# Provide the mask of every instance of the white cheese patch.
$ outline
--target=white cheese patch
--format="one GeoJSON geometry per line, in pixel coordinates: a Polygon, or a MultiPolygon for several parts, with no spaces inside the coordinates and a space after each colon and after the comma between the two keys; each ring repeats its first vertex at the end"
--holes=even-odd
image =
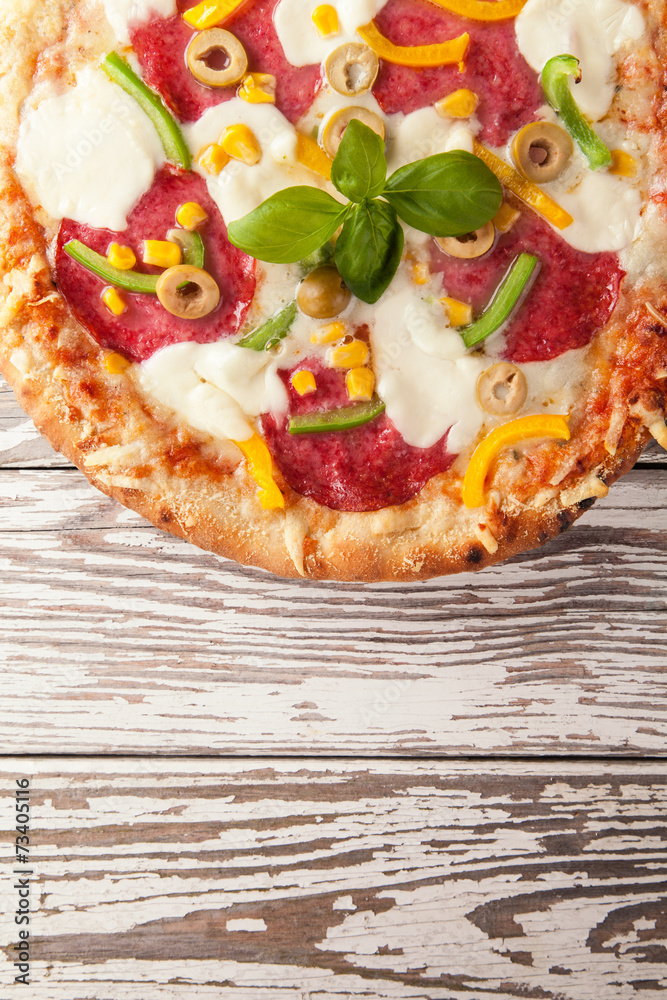
{"type": "MultiPolygon", "coordinates": [[[[447,151],[450,141],[456,136],[454,148],[461,148],[462,134],[461,122],[450,119],[443,119],[431,105],[406,115],[400,114],[391,115],[387,122],[387,150],[388,170],[390,174],[405,165],[430,156],[447,151]]],[[[464,139],[465,148],[472,146],[472,137],[464,139]]]]}
{"type": "Polygon", "coordinates": [[[614,57],[626,43],[636,41],[645,31],[644,19],[638,8],[618,0],[528,0],[515,22],[516,35],[520,51],[531,67],[539,73],[551,57],[569,53],[579,58],[583,74],[582,81],[573,88],[577,102],[584,113],[594,120],[599,120],[607,113],[613,100],[616,70],[614,57]]]}
{"type": "MultiPolygon", "coordinates": [[[[576,220],[560,234],[574,248],[590,253],[622,250],[632,243],[638,233],[642,204],[641,192],[627,179],[612,175],[605,171],[594,172],[585,170],[576,186],[572,190],[554,192],[552,196],[576,220]]],[[[543,186],[548,190],[558,186],[553,184],[543,186]]]]}
{"type": "Polygon", "coordinates": [[[119,43],[126,45],[130,43],[129,30],[129,25],[142,23],[148,21],[152,15],[167,18],[173,16],[177,11],[176,0],[103,0],[105,13],[119,43]]]}
{"type": "Polygon", "coordinates": [[[225,340],[211,344],[182,343],[164,348],[137,367],[137,376],[143,389],[162,404],[174,410],[194,428],[220,438],[241,441],[249,439],[255,431],[249,418],[266,412],[283,413],[287,408],[287,393],[277,373],[278,361],[272,354],[239,347],[225,340]]]}
{"type": "Polygon", "coordinates": [[[330,5],[337,11],[340,28],[338,33],[322,37],[319,33],[312,19],[313,12],[321,5],[319,0],[280,0],[274,12],[274,21],[279,40],[288,61],[296,67],[320,63],[338,46],[350,41],[359,41],[356,32],[358,28],[370,22],[385,5],[388,0],[333,0],[330,5]]]}
{"type": "Polygon", "coordinates": [[[194,124],[184,129],[189,145],[195,156],[208,145],[217,141],[228,126],[244,123],[251,129],[262,149],[262,157],[258,163],[250,166],[238,160],[231,160],[218,175],[210,175],[200,168],[202,175],[207,179],[208,189],[227,224],[240,218],[253,210],[273,194],[290,186],[302,184],[324,187],[327,182],[296,161],[297,136],[294,128],[275,106],[267,104],[252,105],[238,98],[233,99],[210,109],[194,124]]]}
{"type": "Polygon", "coordinates": [[[94,227],[120,231],[127,227],[127,216],[136,203],[152,184],[156,170],[164,161],[163,149],[152,124],[136,103],[98,69],[87,67],[77,75],[76,85],[60,95],[45,99],[23,119],[20,126],[16,160],[16,172],[37,203],[56,219],[67,217],[94,227]]]}
{"type": "Polygon", "coordinates": [[[476,381],[486,365],[479,357],[469,355],[459,334],[448,326],[442,305],[422,287],[410,281],[405,267],[401,272],[374,308],[374,321],[371,327],[372,358],[377,380],[377,392],[387,405],[387,414],[408,444],[420,448],[430,448],[451,428],[448,441],[449,449],[456,452],[476,437],[484,421],[484,415],[475,398],[476,381]]]}

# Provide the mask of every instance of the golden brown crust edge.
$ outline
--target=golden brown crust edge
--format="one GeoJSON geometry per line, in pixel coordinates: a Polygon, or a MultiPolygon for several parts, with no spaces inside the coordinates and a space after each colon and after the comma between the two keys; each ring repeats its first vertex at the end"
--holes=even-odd
{"type": "MultiPolygon", "coordinates": [[[[632,466],[649,437],[647,429],[665,414],[663,371],[667,372],[667,333],[644,309],[646,299],[662,310],[667,304],[664,265],[624,289],[612,322],[592,348],[594,379],[572,415],[573,438],[567,445],[545,444],[522,455],[518,468],[499,462],[487,510],[466,511],[460,504],[460,469],[434,478],[411,503],[370,514],[340,514],[321,507],[285,487],[286,511],[262,511],[254,487],[235,447],[204,439],[148,401],[130,378],[108,374],[103,364],[104,353],[72,316],[52,282],[47,260],[47,237],[11,170],[16,124],[9,115],[4,126],[0,187],[5,212],[0,225],[0,327],[0,369],[41,432],[101,490],[169,532],[240,563],[255,565],[282,576],[349,581],[416,580],[485,567],[545,543],[571,525],[609,485],[632,466]],[[531,497],[521,485],[526,465],[545,487],[540,498],[531,497]]],[[[653,86],[653,100],[620,100],[617,114],[652,138],[651,175],[650,228],[663,235],[666,211],[659,195],[665,162],[665,112],[660,61],[664,54],[665,2],[641,4],[653,20],[656,44],[649,53],[629,55],[623,70],[632,97],[653,86]]],[[[31,87],[40,51],[66,53],[77,41],[78,29],[72,27],[69,2],[50,0],[41,4],[37,31],[22,31],[26,59],[2,57],[4,106],[17,109],[31,87]]],[[[4,2],[0,8],[0,40],[21,30],[4,2]]]]}

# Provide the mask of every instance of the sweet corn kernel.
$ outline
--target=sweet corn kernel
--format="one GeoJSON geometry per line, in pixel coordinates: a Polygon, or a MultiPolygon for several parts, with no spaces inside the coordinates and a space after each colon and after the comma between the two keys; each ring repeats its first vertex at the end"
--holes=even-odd
{"type": "Polygon", "coordinates": [[[609,168],[609,173],[615,175],[623,177],[635,177],[637,173],[637,162],[635,158],[628,153],[622,150],[611,150],[612,160],[612,164],[609,168]]]}
{"type": "Polygon", "coordinates": [[[343,344],[337,347],[331,348],[328,354],[328,362],[330,367],[340,369],[350,369],[364,366],[369,360],[370,352],[367,344],[361,341],[354,340],[347,344],[343,344]]]}
{"type": "Polygon", "coordinates": [[[244,0],[202,0],[204,1],[183,13],[183,19],[193,27],[200,31],[223,23],[235,10],[241,6],[244,0]]]}
{"type": "Polygon", "coordinates": [[[443,98],[435,104],[436,109],[439,115],[443,117],[464,118],[470,117],[475,111],[479,103],[479,98],[475,93],[468,89],[459,89],[443,98]]]}
{"type": "Polygon", "coordinates": [[[136,263],[136,256],[130,247],[120,245],[114,242],[110,246],[107,253],[107,258],[110,264],[118,269],[127,270],[132,269],[136,263]]]}
{"type": "Polygon", "coordinates": [[[473,311],[471,305],[449,297],[446,297],[440,300],[445,309],[451,326],[456,327],[462,327],[470,324],[473,319],[473,311]]]}
{"type": "Polygon", "coordinates": [[[297,140],[296,157],[298,161],[311,170],[319,174],[327,179],[331,177],[332,160],[328,155],[319,145],[315,140],[307,136],[297,133],[297,140]]]}
{"type": "Polygon", "coordinates": [[[333,343],[343,339],[346,334],[346,327],[343,322],[337,321],[319,328],[311,337],[311,343],[321,345],[333,343]]]}
{"type": "Polygon", "coordinates": [[[375,378],[371,369],[362,367],[358,368],[354,368],[347,373],[346,380],[346,385],[349,398],[354,401],[368,401],[372,399],[375,386],[375,378]]]}
{"type": "Polygon", "coordinates": [[[116,352],[113,352],[106,355],[104,363],[107,370],[110,374],[121,374],[130,366],[130,362],[120,354],[116,352]]]}
{"type": "Polygon", "coordinates": [[[317,7],[312,14],[312,20],[320,36],[325,37],[339,32],[340,28],[338,15],[336,9],[328,3],[317,7]]]}
{"type": "Polygon", "coordinates": [[[237,96],[250,104],[275,103],[276,79],[274,75],[261,73],[248,73],[244,78],[238,89],[237,96]]]}
{"type": "Polygon", "coordinates": [[[164,268],[168,268],[179,265],[182,259],[182,254],[180,246],[170,241],[152,240],[145,240],[143,245],[144,249],[142,258],[144,263],[164,268]]]}
{"type": "Polygon", "coordinates": [[[176,214],[176,221],[182,228],[191,231],[208,219],[208,214],[200,204],[193,202],[187,202],[178,207],[176,214]]]}
{"type": "Polygon", "coordinates": [[[220,138],[219,144],[228,155],[249,165],[255,165],[261,160],[262,154],[261,148],[254,134],[249,127],[244,124],[236,124],[227,128],[220,138]]]}
{"type": "Polygon", "coordinates": [[[307,370],[300,370],[293,375],[291,381],[296,392],[301,396],[309,394],[315,391],[317,387],[315,378],[312,372],[307,370]]]}
{"type": "Polygon", "coordinates": [[[431,277],[429,265],[422,261],[418,261],[413,264],[413,281],[418,285],[425,285],[430,281],[431,277]]]}
{"type": "Polygon", "coordinates": [[[213,143],[203,148],[199,153],[197,159],[200,166],[210,174],[219,174],[224,167],[229,163],[230,157],[219,144],[213,143]]]}
{"type": "Polygon", "coordinates": [[[507,202],[503,202],[492,221],[494,226],[499,232],[504,233],[508,232],[514,225],[521,215],[520,211],[507,202]]]}
{"type": "Polygon", "coordinates": [[[115,316],[119,316],[125,312],[127,308],[127,304],[118,290],[112,286],[108,286],[103,290],[101,298],[108,310],[115,316]]]}

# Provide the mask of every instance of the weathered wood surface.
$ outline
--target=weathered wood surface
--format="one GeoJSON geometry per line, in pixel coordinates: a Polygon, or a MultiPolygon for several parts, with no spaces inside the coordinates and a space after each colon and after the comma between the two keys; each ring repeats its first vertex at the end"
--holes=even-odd
{"type": "MultiPolygon", "coordinates": [[[[0,661],[6,665],[0,709],[0,746],[9,752],[124,752],[245,754],[260,753],[470,754],[475,753],[664,753],[667,730],[667,469],[647,465],[634,471],[570,533],[543,549],[486,572],[412,586],[353,586],[280,581],[201,552],[159,532],[91,488],[74,468],[0,469],[0,661]]],[[[27,438],[13,454],[28,464],[27,438]]]]}
{"type": "MultiPolygon", "coordinates": [[[[667,988],[666,854],[667,764],[453,764],[255,761],[175,763],[165,772],[161,760],[3,760],[3,816],[12,815],[15,777],[30,776],[33,852],[30,996],[38,1000],[149,1000],[221,996],[235,1000],[341,1000],[345,998],[538,998],[542,1000],[658,1000],[667,988]]],[[[5,920],[0,949],[2,996],[14,996],[12,958],[15,928],[5,920]]],[[[17,904],[10,881],[5,879],[5,912],[17,904]]]]}

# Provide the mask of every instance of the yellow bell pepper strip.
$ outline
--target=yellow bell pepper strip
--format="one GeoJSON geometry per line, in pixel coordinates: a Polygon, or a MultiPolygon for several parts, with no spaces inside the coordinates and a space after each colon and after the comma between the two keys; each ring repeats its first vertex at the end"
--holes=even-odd
{"type": "Polygon", "coordinates": [[[116,53],[112,52],[108,54],[102,62],[101,67],[113,82],[120,86],[129,96],[135,100],[151,121],[160,139],[167,159],[186,170],[190,170],[191,162],[190,152],[178,125],[158,95],[153,91],[136,75],[127,62],[116,53]]]}
{"type": "Polygon", "coordinates": [[[539,262],[538,258],[528,253],[522,253],[515,261],[498,288],[489,307],[476,321],[459,330],[466,347],[471,348],[485,340],[505,323],[537,273],[539,262]]]}
{"type": "Polygon", "coordinates": [[[292,301],[289,305],[266,321],[239,341],[237,346],[243,347],[260,352],[271,348],[287,336],[296,318],[297,312],[297,306],[296,301],[292,301]]]}
{"type": "Polygon", "coordinates": [[[87,269],[100,277],[109,284],[129,292],[156,294],[158,275],[143,274],[133,270],[120,269],[111,265],[107,258],[97,253],[77,240],[69,240],[62,249],[71,257],[87,269]]]}
{"type": "Polygon", "coordinates": [[[497,428],[481,441],[473,454],[465,474],[462,491],[463,501],[468,509],[483,507],[485,500],[485,482],[492,463],[504,448],[526,440],[539,438],[570,439],[567,417],[560,415],[538,415],[519,418],[497,428]]]}
{"type": "Polygon", "coordinates": [[[528,0],[495,0],[495,2],[487,0],[430,0],[439,6],[453,13],[472,20],[483,21],[496,21],[514,18],[520,13],[528,0]]]}
{"type": "Polygon", "coordinates": [[[574,218],[562,208],[535,184],[525,178],[511,166],[474,139],[473,146],[473,151],[492,171],[504,186],[514,193],[520,199],[558,229],[563,230],[573,223],[574,218]]]}
{"type": "Polygon", "coordinates": [[[246,459],[248,472],[258,485],[258,498],[263,508],[267,510],[281,509],[285,507],[285,500],[273,477],[272,460],[267,446],[260,436],[256,434],[246,441],[238,441],[234,442],[244,455],[246,459]]]}
{"type": "Polygon", "coordinates": [[[183,19],[191,26],[200,31],[222,24],[244,4],[247,0],[202,0],[204,1],[183,12],[183,19]]]}
{"type": "Polygon", "coordinates": [[[381,58],[391,63],[406,66],[426,68],[458,63],[461,68],[470,41],[468,33],[464,33],[456,38],[440,43],[418,46],[400,46],[393,43],[383,35],[372,21],[357,29],[362,40],[381,58]]]}
{"type": "Polygon", "coordinates": [[[549,59],[542,72],[541,80],[544,93],[548,101],[561,117],[563,123],[586,157],[592,170],[604,169],[612,165],[612,155],[609,149],[602,141],[582,114],[570,90],[569,77],[573,77],[576,84],[582,80],[582,73],[579,60],[574,55],[565,54],[549,59]]]}
{"type": "Polygon", "coordinates": [[[328,411],[303,414],[291,417],[289,421],[289,433],[293,435],[301,434],[349,430],[363,425],[373,420],[382,414],[386,408],[386,404],[376,396],[372,401],[358,403],[328,411]]]}
{"type": "Polygon", "coordinates": [[[307,136],[297,133],[297,138],[296,157],[298,161],[309,169],[319,174],[330,181],[333,161],[315,140],[307,136]]]}

